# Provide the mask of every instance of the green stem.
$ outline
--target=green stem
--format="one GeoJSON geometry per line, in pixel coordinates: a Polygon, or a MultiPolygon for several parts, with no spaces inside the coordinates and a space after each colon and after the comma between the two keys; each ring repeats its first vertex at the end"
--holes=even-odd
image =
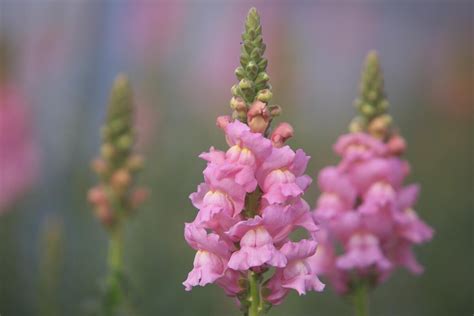
{"type": "Polygon", "coordinates": [[[250,288],[249,299],[248,297],[250,304],[249,306],[247,315],[250,316],[258,316],[260,315],[261,307],[260,301],[261,299],[260,294],[261,296],[260,289],[260,284],[258,276],[255,272],[251,271],[250,271],[248,276],[249,282],[249,290],[250,288]]]}
{"type": "Polygon", "coordinates": [[[369,315],[368,308],[368,293],[367,288],[365,285],[361,284],[355,288],[353,295],[353,302],[355,314],[355,316],[367,316],[369,315]]]}
{"type": "Polygon", "coordinates": [[[122,286],[123,268],[123,231],[119,223],[110,229],[109,234],[108,264],[108,275],[106,281],[106,285],[104,303],[103,302],[104,315],[111,316],[115,315],[117,310],[123,301],[124,295],[122,286]]]}
{"type": "Polygon", "coordinates": [[[109,246],[108,261],[109,267],[111,271],[121,271],[123,263],[122,264],[123,246],[122,229],[120,225],[117,225],[111,230],[110,235],[109,246]]]}

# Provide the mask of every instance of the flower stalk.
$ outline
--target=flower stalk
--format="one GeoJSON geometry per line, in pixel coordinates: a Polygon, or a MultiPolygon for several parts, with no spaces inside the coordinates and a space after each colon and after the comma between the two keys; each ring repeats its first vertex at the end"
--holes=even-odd
{"type": "Polygon", "coordinates": [[[249,284],[249,298],[248,298],[250,305],[248,309],[248,313],[245,315],[252,316],[257,316],[261,315],[262,310],[262,303],[261,305],[262,297],[261,299],[260,277],[256,272],[250,271],[248,276],[249,284]]]}
{"type": "Polygon", "coordinates": [[[100,183],[89,191],[89,200],[95,208],[95,214],[108,232],[109,239],[107,264],[108,268],[108,274],[105,280],[105,291],[102,306],[102,314],[108,316],[115,315],[125,302],[126,297],[124,287],[123,253],[124,233],[124,220],[135,211],[137,207],[141,204],[146,196],[144,188],[136,188],[133,184],[136,173],[142,168],[143,160],[141,156],[133,153],[134,138],[133,123],[133,112],[132,91],[128,79],[123,75],[118,75],[112,89],[105,123],[101,130],[102,136],[101,156],[93,162],[92,167],[99,177],[100,183]]]}
{"type": "Polygon", "coordinates": [[[352,297],[354,309],[354,315],[357,316],[369,316],[368,307],[368,301],[369,303],[368,296],[368,288],[367,286],[363,284],[359,284],[353,291],[352,297]]]}
{"type": "Polygon", "coordinates": [[[414,209],[418,198],[419,188],[417,184],[403,184],[410,171],[410,165],[401,157],[406,149],[405,140],[392,128],[392,118],[387,114],[388,102],[385,97],[383,78],[378,56],[375,52],[369,52],[361,75],[360,93],[355,103],[358,113],[350,126],[350,133],[340,136],[334,146],[334,150],[341,159],[338,165],[323,167],[318,176],[318,184],[321,192],[314,214],[315,219],[321,223],[321,233],[318,245],[323,249],[316,257],[321,274],[327,276],[337,292],[351,301],[356,316],[367,316],[369,312],[368,292],[389,278],[396,268],[403,267],[415,274],[421,274],[424,268],[417,262],[412,248],[431,239],[434,232],[418,215],[414,209]]]}
{"type": "Polygon", "coordinates": [[[229,148],[224,152],[211,147],[209,152],[202,153],[200,157],[208,162],[203,172],[204,180],[190,197],[193,204],[199,211],[193,222],[185,224],[185,240],[196,252],[192,270],[183,284],[188,292],[194,287],[214,283],[223,288],[227,295],[238,299],[243,314],[247,316],[260,316],[266,313],[272,305],[280,305],[292,288],[301,295],[309,291],[322,291],[324,285],[319,280],[308,259],[315,254],[317,244],[312,235],[318,228],[310,214],[308,205],[302,197],[312,179],[304,174],[309,158],[301,149],[294,151],[283,143],[293,136],[293,128],[287,123],[281,123],[271,132],[270,127],[273,118],[281,113],[281,107],[268,104],[272,95],[268,75],[266,71],[267,61],[263,56],[265,49],[259,15],[253,7],[248,14],[242,39],[240,65],[236,70],[238,83],[231,88],[233,96],[230,103],[233,112],[232,116],[219,116],[216,125],[224,131],[229,148]],[[305,228],[311,238],[295,242],[291,241],[290,234],[299,227],[305,228]]]}

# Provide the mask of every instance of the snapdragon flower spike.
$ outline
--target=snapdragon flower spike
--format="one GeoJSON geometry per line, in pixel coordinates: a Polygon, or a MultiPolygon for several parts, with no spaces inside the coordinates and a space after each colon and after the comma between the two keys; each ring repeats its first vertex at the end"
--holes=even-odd
{"type": "Polygon", "coordinates": [[[223,288],[226,294],[237,299],[245,315],[254,316],[261,315],[272,305],[280,304],[291,289],[295,289],[300,295],[310,291],[321,291],[324,287],[316,275],[316,271],[307,260],[315,254],[317,244],[311,237],[318,229],[310,211],[310,207],[303,199],[303,195],[311,182],[311,178],[304,174],[309,158],[301,149],[294,151],[283,143],[293,135],[293,128],[287,123],[282,123],[269,137],[271,119],[280,113],[279,107],[267,106],[271,94],[265,69],[266,61],[262,56],[265,46],[262,41],[259,19],[255,9],[251,9],[247,19],[240,66],[236,72],[240,83],[233,88],[234,96],[230,104],[234,110],[233,118],[226,116],[218,117],[216,124],[224,133],[229,148],[224,151],[213,148],[199,156],[208,163],[203,173],[204,181],[190,197],[192,204],[199,210],[194,221],[185,225],[185,240],[196,252],[192,270],[183,284],[188,291],[195,287],[213,283],[223,288]],[[296,243],[291,240],[291,233],[299,228],[306,232],[309,239],[304,239],[296,243]]]}
{"type": "Polygon", "coordinates": [[[321,224],[321,230],[315,233],[315,237],[320,243],[320,250],[310,260],[319,274],[328,277],[336,291],[342,294],[352,294],[361,286],[373,287],[388,278],[397,267],[405,267],[413,273],[422,273],[422,267],[417,262],[412,251],[413,246],[431,240],[434,231],[419,218],[413,208],[418,196],[419,186],[402,184],[410,171],[409,164],[400,157],[407,145],[401,136],[395,133],[385,112],[388,104],[384,97],[383,82],[376,53],[370,53],[367,59],[367,65],[362,78],[361,95],[356,103],[360,112],[355,122],[365,122],[354,129],[354,120],[350,128],[352,132],[340,137],[334,146],[334,150],[341,158],[339,165],[326,167],[319,173],[318,182],[321,193],[312,216],[321,224]],[[377,129],[370,128],[375,121],[379,125],[377,129]],[[385,122],[386,126],[381,126],[381,121],[385,122]],[[343,249],[341,254],[335,249],[343,249]]]}
{"type": "Polygon", "coordinates": [[[132,152],[134,141],[132,91],[127,78],[123,75],[119,75],[116,79],[112,90],[105,123],[101,129],[102,137],[101,156],[93,161],[92,167],[100,179],[100,183],[89,191],[88,198],[95,208],[95,214],[104,226],[109,228],[119,224],[123,218],[132,213],[143,201],[147,195],[147,189],[133,186],[134,177],[143,167],[143,158],[139,155],[132,152]]]}
{"type": "Polygon", "coordinates": [[[115,80],[110,97],[105,123],[102,128],[102,137],[101,156],[92,162],[92,166],[100,179],[100,183],[89,190],[88,197],[95,210],[95,214],[106,229],[109,236],[108,275],[105,281],[102,309],[102,315],[115,315],[124,307],[126,298],[124,287],[124,280],[122,251],[123,245],[123,229],[124,219],[131,215],[147,196],[147,189],[134,186],[134,178],[143,165],[143,159],[140,155],[133,153],[134,137],[132,92],[128,79],[123,75],[119,75],[115,80]]]}

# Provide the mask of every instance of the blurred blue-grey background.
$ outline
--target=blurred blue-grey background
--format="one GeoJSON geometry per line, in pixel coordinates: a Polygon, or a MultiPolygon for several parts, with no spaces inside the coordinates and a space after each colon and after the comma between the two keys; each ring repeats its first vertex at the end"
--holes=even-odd
{"type": "MultiPolygon", "coordinates": [[[[89,161],[98,154],[100,125],[104,118],[108,95],[115,75],[120,71],[129,74],[134,88],[140,141],[138,148],[147,157],[146,170],[139,180],[151,190],[150,199],[127,225],[125,259],[138,315],[239,315],[239,311],[218,287],[212,286],[185,292],[181,283],[191,268],[194,252],[185,244],[182,233],[184,222],[193,220],[196,211],[187,198],[201,180],[204,163],[196,156],[213,145],[224,149],[224,139],[214,124],[216,116],[229,113],[230,88],[235,82],[233,72],[238,63],[240,38],[246,13],[251,6],[256,6],[261,15],[275,102],[283,107],[282,119],[291,123],[297,132],[290,145],[303,148],[311,157],[308,173],[314,177],[323,166],[337,162],[331,146],[354,115],[352,103],[356,95],[361,66],[367,52],[374,48],[380,53],[392,115],[408,143],[407,158],[413,167],[410,181],[422,184],[422,193],[416,210],[437,232],[432,242],[417,249],[418,257],[426,272],[418,278],[400,270],[372,295],[372,315],[436,316],[473,314],[473,164],[473,2],[469,1],[232,1],[53,1],[1,0],[0,5],[0,34],[8,53],[7,81],[23,95],[32,117],[32,136],[38,147],[38,174],[20,198],[16,198],[0,216],[0,314],[5,316],[58,315],[84,315],[98,293],[98,285],[105,272],[106,235],[86,201],[86,191],[97,181],[89,167],[89,161]]],[[[325,292],[299,297],[293,292],[284,304],[272,310],[270,315],[351,315],[351,308],[328,288],[325,292]]],[[[318,193],[314,184],[305,197],[313,205],[318,193]]]]}

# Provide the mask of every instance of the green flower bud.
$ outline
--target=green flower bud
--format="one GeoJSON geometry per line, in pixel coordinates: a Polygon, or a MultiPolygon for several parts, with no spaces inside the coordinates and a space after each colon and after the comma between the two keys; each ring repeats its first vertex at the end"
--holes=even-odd
{"type": "Polygon", "coordinates": [[[268,89],[263,89],[258,92],[256,97],[257,99],[258,100],[267,103],[271,100],[272,96],[272,92],[268,89]]]}

